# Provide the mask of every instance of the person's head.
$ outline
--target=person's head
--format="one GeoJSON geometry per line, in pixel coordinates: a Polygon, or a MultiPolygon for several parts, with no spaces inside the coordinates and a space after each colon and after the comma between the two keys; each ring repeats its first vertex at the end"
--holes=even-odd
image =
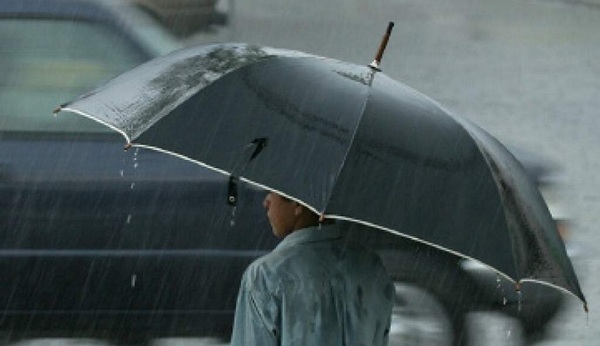
{"type": "Polygon", "coordinates": [[[298,229],[319,225],[319,216],[299,203],[274,192],[269,192],[264,200],[263,205],[267,212],[267,216],[271,225],[273,232],[278,238],[283,238],[298,229]]]}

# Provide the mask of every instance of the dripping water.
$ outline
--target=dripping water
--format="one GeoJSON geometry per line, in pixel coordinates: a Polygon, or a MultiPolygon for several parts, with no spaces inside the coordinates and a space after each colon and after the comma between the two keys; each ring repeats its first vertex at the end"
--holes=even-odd
{"type": "Polygon", "coordinates": [[[230,227],[234,227],[235,225],[235,219],[237,206],[233,206],[230,218],[230,227]]]}

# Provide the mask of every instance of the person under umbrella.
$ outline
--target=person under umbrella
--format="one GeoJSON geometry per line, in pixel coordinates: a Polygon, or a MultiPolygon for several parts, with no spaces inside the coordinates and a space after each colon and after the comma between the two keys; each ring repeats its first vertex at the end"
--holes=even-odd
{"type": "Polygon", "coordinates": [[[263,202],[273,233],[283,240],[272,252],[258,259],[249,266],[243,276],[238,296],[232,339],[232,345],[338,345],[342,344],[373,345],[387,345],[394,294],[394,286],[379,257],[374,253],[360,245],[349,242],[344,238],[343,231],[334,223],[323,220],[316,214],[301,204],[275,192],[270,192],[263,202]]]}

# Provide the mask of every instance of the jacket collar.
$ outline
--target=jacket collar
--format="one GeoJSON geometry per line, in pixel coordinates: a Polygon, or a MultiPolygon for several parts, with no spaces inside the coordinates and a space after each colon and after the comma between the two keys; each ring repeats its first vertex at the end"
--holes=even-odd
{"type": "Polygon", "coordinates": [[[342,237],[340,230],[336,227],[332,225],[325,226],[317,226],[300,229],[293,232],[285,237],[277,246],[274,250],[278,250],[304,243],[316,242],[340,238],[342,237]]]}

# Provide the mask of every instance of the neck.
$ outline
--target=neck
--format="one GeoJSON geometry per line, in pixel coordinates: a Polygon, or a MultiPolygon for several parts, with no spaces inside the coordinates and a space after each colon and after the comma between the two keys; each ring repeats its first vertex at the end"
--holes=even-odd
{"type": "Polygon", "coordinates": [[[319,225],[319,216],[311,212],[304,212],[298,216],[294,225],[294,231],[300,229],[317,226],[319,225]]]}

